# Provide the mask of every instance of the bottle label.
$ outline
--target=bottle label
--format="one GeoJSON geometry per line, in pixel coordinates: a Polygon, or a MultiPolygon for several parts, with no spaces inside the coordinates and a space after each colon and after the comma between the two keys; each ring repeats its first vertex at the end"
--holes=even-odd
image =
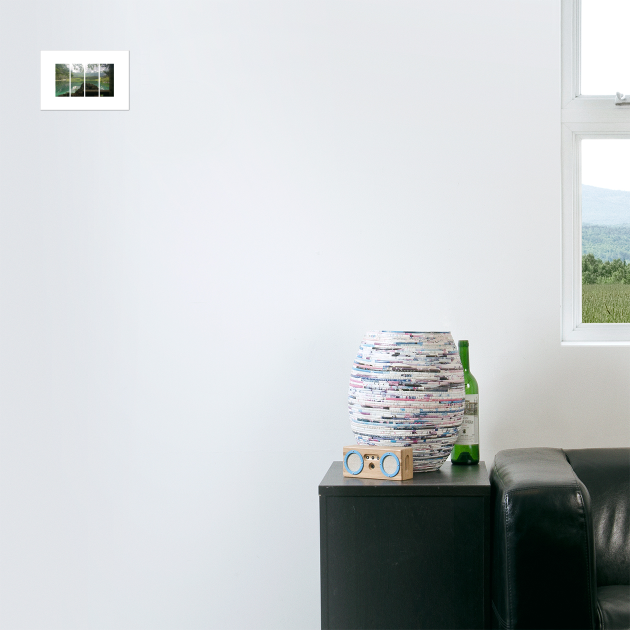
{"type": "Polygon", "coordinates": [[[461,445],[469,445],[478,444],[478,433],[479,429],[478,424],[478,416],[479,394],[467,394],[465,397],[465,406],[464,413],[456,444],[461,445]]]}

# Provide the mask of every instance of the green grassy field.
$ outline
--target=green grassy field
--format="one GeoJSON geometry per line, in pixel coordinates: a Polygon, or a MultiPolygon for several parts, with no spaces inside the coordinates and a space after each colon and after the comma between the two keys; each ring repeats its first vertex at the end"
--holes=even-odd
{"type": "Polygon", "coordinates": [[[630,323],[630,284],[585,284],[582,288],[582,323],[630,323]]]}

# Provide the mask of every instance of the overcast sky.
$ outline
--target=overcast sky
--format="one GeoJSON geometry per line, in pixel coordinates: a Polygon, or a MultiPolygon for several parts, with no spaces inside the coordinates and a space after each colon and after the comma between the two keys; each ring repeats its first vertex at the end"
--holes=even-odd
{"type": "Polygon", "coordinates": [[[582,0],[582,10],[581,93],[587,95],[613,95],[617,92],[630,93],[630,48],[628,44],[628,26],[630,22],[630,2],[626,0],[582,0]]]}
{"type": "MultiPolygon", "coordinates": [[[[587,95],[611,95],[611,100],[616,92],[630,93],[630,48],[627,43],[628,26],[630,22],[630,0],[582,0],[581,93],[587,95]]],[[[610,189],[630,191],[630,140],[582,140],[582,183],[610,189]]]]}
{"type": "Polygon", "coordinates": [[[610,139],[592,140],[582,140],[582,183],[610,189],[630,191],[630,139],[610,139]]]}

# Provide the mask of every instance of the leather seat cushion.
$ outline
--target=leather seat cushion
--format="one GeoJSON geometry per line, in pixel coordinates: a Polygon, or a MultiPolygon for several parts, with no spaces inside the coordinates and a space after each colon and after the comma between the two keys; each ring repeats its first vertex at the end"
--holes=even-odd
{"type": "Polygon", "coordinates": [[[592,512],[593,532],[596,551],[597,586],[630,585],[630,448],[616,448],[614,449],[594,449],[564,450],[566,456],[578,478],[584,483],[590,495],[592,512]]]}
{"type": "Polygon", "coordinates": [[[607,586],[598,588],[597,593],[600,630],[630,630],[630,586],[624,585],[617,585],[613,586],[607,586]]]}

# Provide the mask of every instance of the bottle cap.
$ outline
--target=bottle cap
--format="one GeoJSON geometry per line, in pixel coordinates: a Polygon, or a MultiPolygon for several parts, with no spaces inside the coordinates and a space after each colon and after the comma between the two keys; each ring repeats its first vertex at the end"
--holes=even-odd
{"type": "Polygon", "coordinates": [[[468,347],[469,345],[469,344],[468,340],[459,340],[458,344],[460,348],[461,347],[468,347]]]}

